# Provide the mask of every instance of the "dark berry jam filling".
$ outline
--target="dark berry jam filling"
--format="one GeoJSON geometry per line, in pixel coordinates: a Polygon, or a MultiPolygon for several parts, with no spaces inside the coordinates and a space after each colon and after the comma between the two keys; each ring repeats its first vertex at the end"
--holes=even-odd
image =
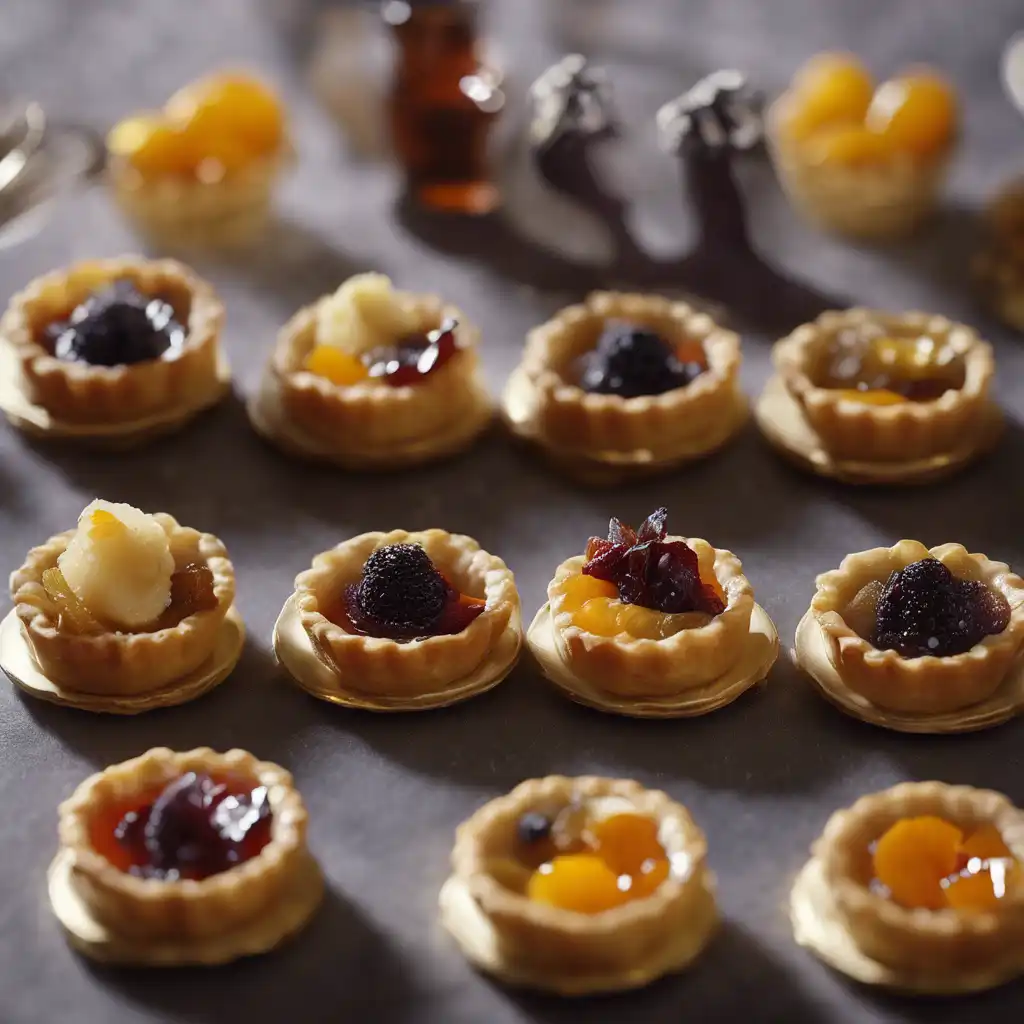
{"type": "Polygon", "coordinates": [[[200,880],[228,870],[256,856],[270,842],[272,814],[266,787],[238,777],[214,777],[189,771],[160,790],[107,810],[92,822],[91,837],[94,848],[121,871],[147,878],[200,880]]]}
{"type": "Polygon", "coordinates": [[[714,616],[724,611],[725,603],[713,587],[701,579],[697,554],[684,541],[667,541],[667,508],[660,508],[650,515],[637,532],[614,517],[610,520],[608,539],[593,537],[588,542],[582,573],[616,584],[621,602],[641,606],[666,613],[701,612],[714,616]]]}
{"type": "Polygon", "coordinates": [[[462,594],[438,571],[423,548],[414,544],[397,544],[378,548],[365,562],[360,583],[345,588],[338,606],[328,616],[348,632],[403,641],[460,633],[485,609],[485,601],[462,594]]]}
{"type": "Polygon", "coordinates": [[[594,393],[611,394],[626,398],[657,395],[687,385],[706,369],[702,346],[693,343],[675,347],[650,328],[624,321],[613,320],[606,324],[594,350],[583,358],[579,385],[583,390],[594,393]]]}
{"type": "Polygon", "coordinates": [[[455,332],[458,325],[456,320],[448,317],[439,327],[422,337],[405,338],[393,345],[370,350],[362,359],[371,378],[380,379],[395,387],[414,385],[446,364],[459,351],[455,332]]]}
{"type": "Polygon", "coordinates": [[[173,306],[162,298],[140,293],[129,279],[120,279],[107,288],[93,294],[73,310],[67,320],[50,323],[45,330],[45,337],[57,359],[68,361],[78,361],[98,366],[112,367],[154,360],[179,350],[185,345],[186,329],[178,322],[173,306]]]}
{"type": "Polygon", "coordinates": [[[906,659],[930,655],[940,657],[956,655],[967,651],[986,637],[1004,631],[1010,619],[1010,607],[1005,598],[981,582],[959,579],[939,560],[928,557],[889,574],[878,601],[873,642],[877,648],[895,650],[906,659]]]}

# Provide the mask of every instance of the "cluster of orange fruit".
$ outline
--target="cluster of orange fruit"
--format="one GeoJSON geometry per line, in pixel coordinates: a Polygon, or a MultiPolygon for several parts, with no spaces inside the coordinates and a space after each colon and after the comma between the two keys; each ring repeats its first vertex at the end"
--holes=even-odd
{"type": "Polygon", "coordinates": [[[926,67],[914,67],[876,86],[870,74],[853,55],[829,53],[815,56],[796,73],[788,93],[782,127],[792,141],[805,146],[808,159],[825,164],[858,165],[883,163],[900,154],[918,161],[933,161],[949,147],[956,131],[957,105],[954,90],[944,78],[926,67]]]}
{"type": "Polygon", "coordinates": [[[280,150],[285,138],[285,117],[282,105],[273,90],[255,78],[239,73],[219,73],[188,84],[173,95],[162,110],[137,114],[120,121],[109,133],[107,143],[111,155],[124,160],[145,178],[172,177],[197,177],[201,180],[215,180],[244,168],[256,160],[274,155],[280,150]]]}

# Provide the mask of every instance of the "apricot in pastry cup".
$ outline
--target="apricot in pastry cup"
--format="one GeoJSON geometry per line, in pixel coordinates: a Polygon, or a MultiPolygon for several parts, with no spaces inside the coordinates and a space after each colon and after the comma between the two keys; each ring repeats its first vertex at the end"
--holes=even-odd
{"type": "Polygon", "coordinates": [[[300,574],[275,626],[274,649],[281,664],[298,685],[316,697],[344,706],[380,711],[422,710],[451,704],[492,689],[510,673],[520,654],[522,635],[519,598],[513,575],[501,559],[483,550],[473,538],[435,529],[419,532],[371,532],[354,537],[315,557],[311,568],[300,574]]]}
{"type": "Polygon", "coordinates": [[[0,627],[0,665],[17,686],[43,700],[87,710],[129,714],[191,700],[223,681],[238,662],[244,641],[244,625],[234,605],[235,576],[225,547],[217,537],[185,527],[167,514],[148,515],[131,506],[96,500],[84,510],[75,529],[57,535],[29,552],[24,565],[11,575],[10,592],[15,607],[0,627]]]}
{"type": "Polygon", "coordinates": [[[515,435],[537,446],[560,467],[584,482],[610,483],[668,469],[713,453],[735,435],[747,418],[747,403],[736,382],[741,360],[739,338],[686,304],[650,294],[594,293],[583,304],[571,306],[528,334],[523,360],[510,379],[503,398],[503,417],[515,435]]]}
{"type": "Polygon", "coordinates": [[[994,446],[1002,431],[1003,416],[989,395],[995,368],[992,349],[973,329],[940,316],[917,312],[893,314],[861,308],[823,313],[816,321],[800,326],[772,348],[777,375],[770,378],[756,406],[756,420],[767,439],[783,456],[820,475],[853,483],[906,484],[929,482],[957,471],[994,446]]]}
{"type": "Polygon", "coordinates": [[[32,435],[80,440],[112,447],[127,447],[176,430],[226,395],[231,375],[219,342],[225,311],[212,287],[179,262],[126,257],[86,261],[36,279],[12,298],[0,322],[0,407],[14,426],[32,435]]]}
{"type": "Polygon", "coordinates": [[[548,587],[548,600],[528,629],[527,642],[543,674],[572,700],[610,712],[645,717],[683,717],[704,714],[730,703],[752,686],[765,679],[778,654],[778,635],[768,615],[754,602],[753,591],[736,556],[701,539],[667,535],[667,509],[658,509],[637,532],[613,518],[607,540],[591,538],[585,555],[569,558],[560,565],[548,587]]]}
{"type": "Polygon", "coordinates": [[[911,68],[876,87],[858,59],[846,54],[820,54],[800,69],[791,86],[768,111],[766,136],[779,179],[795,209],[820,227],[848,237],[878,242],[898,238],[914,231],[936,208],[957,134],[956,98],[949,83],[926,67],[911,68]]]}
{"type": "Polygon", "coordinates": [[[469,961],[506,982],[573,996],[635,988],[688,966],[707,945],[718,924],[713,877],[706,865],[706,839],[685,809],[662,792],[645,789],[636,782],[595,777],[569,778],[555,776],[523,782],[510,793],[486,804],[458,828],[452,856],[452,873],[440,894],[441,920],[469,961]]]}
{"type": "Polygon", "coordinates": [[[323,896],[323,879],[306,846],[307,812],[288,772],[237,748],[222,754],[205,747],[181,753],[156,747],[137,758],[109,767],[84,781],[59,809],[60,849],[49,869],[49,898],[54,911],[73,947],[93,959],[127,965],[216,964],[268,951],[298,932],[314,913],[323,896]]]}
{"type": "Polygon", "coordinates": [[[1024,856],[1024,814],[999,793],[931,781],[902,784],[858,800],[852,807],[834,813],[812,850],[812,856],[798,876],[791,894],[791,914],[796,940],[837,970],[861,982],[917,994],[958,994],[991,988],[1024,973],[1024,895],[1021,861],[1024,856]]]}
{"type": "Polygon", "coordinates": [[[108,135],[108,178],[117,206],[141,231],[166,245],[188,247],[235,247],[256,241],[269,223],[273,189],[292,156],[283,107],[270,87],[243,72],[221,72],[188,84],[172,96],[163,110],[132,115],[119,122],[108,135]]]}
{"type": "Polygon", "coordinates": [[[795,659],[828,698],[849,714],[892,729],[916,732],[957,732],[982,728],[1008,720],[1024,707],[1024,582],[1005,565],[951,543],[929,549],[917,541],[903,540],[890,548],[876,548],[846,556],[838,568],[817,577],[815,597],[797,629],[795,659]]]}
{"type": "Polygon", "coordinates": [[[468,447],[490,424],[494,413],[482,376],[477,348],[480,332],[454,307],[433,296],[394,290],[386,276],[362,273],[343,283],[338,291],[299,311],[280,332],[258,395],[249,403],[249,417],[256,431],[287,453],[354,469],[394,469],[448,457],[468,447]]]}

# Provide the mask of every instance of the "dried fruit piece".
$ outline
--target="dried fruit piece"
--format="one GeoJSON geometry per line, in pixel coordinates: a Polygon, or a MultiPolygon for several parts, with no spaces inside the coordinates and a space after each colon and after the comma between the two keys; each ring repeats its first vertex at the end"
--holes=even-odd
{"type": "Polygon", "coordinates": [[[586,632],[605,637],[613,637],[620,631],[617,610],[618,601],[603,597],[598,597],[587,601],[575,614],[573,618],[574,625],[586,632]]]}
{"type": "Polygon", "coordinates": [[[610,582],[580,573],[567,578],[560,586],[563,594],[562,609],[571,614],[579,610],[582,606],[593,598],[598,598],[602,597],[612,599],[617,597],[617,588],[610,582]]]}
{"type": "Polygon", "coordinates": [[[218,603],[214,588],[214,574],[207,564],[194,562],[175,572],[171,577],[171,599],[167,609],[161,619],[160,629],[175,625],[191,615],[216,608],[218,603]]]}
{"type": "Polygon", "coordinates": [[[1019,866],[1015,860],[1009,857],[987,859],[973,858],[965,868],[943,880],[942,887],[945,898],[949,906],[962,911],[981,911],[995,909],[1013,887],[1019,884],[1019,866]]]}
{"type": "Polygon", "coordinates": [[[368,370],[361,360],[331,345],[316,345],[305,360],[304,369],[328,380],[338,386],[350,386],[367,379],[369,375],[368,370]]]}
{"type": "Polygon", "coordinates": [[[792,138],[800,141],[807,140],[825,125],[838,122],[856,123],[862,121],[871,102],[874,86],[870,75],[855,56],[842,53],[821,53],[810,59],[794,76],[785,128],[792,138]]]}
{"type": "Polygon", "coordinates": [[[892,573],[884,586],[878,605],[874,643],[878,648],[897,650],[905,659],[926,656],[946,657],[965,652],[987,636],[1001,632],[1009,622],[1010,608],[1005,598],[981,582],[959,579],[937,559],[927,557],[892,573]]]}
{"type": "Polygon", "coordinates": [[[665,852],[658,838],[658,823],[651,817],[636,813],[622,812],[592,822],[587,829],[588,838],[594,850],[616,874],[633,876],[641,873],[645,862],[665,859],[665,852]]]}
{"type": "Polygon", "coordinates": [[[698,358],[691,362],[680,360],[679,347],[672,345],[650,328],[623,321],[608,321],[593,352],[584,358],[580,385],[583,390],[594,393],[611,394],[626,398],[654,395],[685,386],[706,369],[702,346],[698,358]]]}
{"type": "Polygon", "coordinates": [[[883,582],[875,580],[862,587],[843,611],[843,619],[851,629],[860,636],[870,642],[875,634],[877,615],[877,606],[883,590],[883,582]]]}
{"type": "Polygon", "coordinates": [[[806,146],[806,157],[809,162],[828,166],[861,167],[880,164],[892,156],[892,148],[883,136],[871,131],[859,124],[840,124],[821,129],[808,140],[806,146]]]}
{"type": "Polygon", "coordinates": [[[124,159],[144,178],[191,175],[195,168],[194,158],[185,142],[182,126],[169,122],[161,112],[150,114],[143,114],[127,118],[118,123],[107,136],[107,147],[111,155],[124,159]]]}
{"type": "Polygon", "coordinates": [[[926,68],[888,80],[878,88],[865,115],[865,126],[883,137],[894,150],[900,150],[920,158],[932,158],[949,145],[955,131],[957,116],[955,94],[948,82],[940,76],[926,68]]]}
{"type": "Polygon", "coordinates": [[[397,387],[419,384],[426,377],[442,368],[459,351],[456,336],[457,321],[448,317],[440,327],[428,333],[424,339],[414,338],[405,339],[394,345],[374,349],[364,355],[363,361],[371,378],[382,380],[392,386],[397,387]]]}
{"type": "Polygon", "coordinates": [[[104,632],[104,628],[72,590],[58,567],[54,566],[43,571],[41,579],[43,586],[51,600],[58,604],[59,616],[57,626],[58,630],[71,632],[84,635],[104,632]]]}
{"type": "Polygon", "coordinates": [[[908,908],[940,909],[947,904],[941,882],[956,871],[957,851],[963,837],[959,828],[942,819],[931,815],[898,820],[879,839],[873,855],[874,876],[889,890],[891,899],[908,908]]]}
{"type": "Polygon", "coordinates": [[[540,867],[531,877],[527,890],[528,897],[532,900],[579,913],[595,914],[620,906],[630,899],[628,881],[621,887],[619,878],[600,857],[590,854],[559,855],[551,862],[540,867]]]}
{"type": "Polygon", "coordinates": [[[1000,832],[992,824],[984,824],[972,832],[959,847],[960,867],[965,867],[968,860],[972,858],[986,859],[1011,857],[1012,853],[1004,841],[1000,832]]]}

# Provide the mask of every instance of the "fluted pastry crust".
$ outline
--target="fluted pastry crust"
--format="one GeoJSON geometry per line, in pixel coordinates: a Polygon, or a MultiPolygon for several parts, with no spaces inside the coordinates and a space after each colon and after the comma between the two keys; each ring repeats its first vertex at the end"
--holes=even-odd
{"type": "Polygon", "coordinates": [[[572,614],[564,609],[563,581],[580,572],[586,558],[577,555],[561,563],[547,589],[556,644],[562,657],[573,673],[610,693],[625,696],[670,696],[710,683],[727,672],[739,658],[748,634],[754,603],[753,589],[742,571],[742,563],[732,552],[715,548],[703,539],[672,537],[668,540],[684,540],[697,554],[703,579],[713,573],[725,595],[726,609],[705,625],[683,630],[663,640],[639,639],[624,632],[612,637],[597,636],[575,625],[572,614]]]}
{"type": "Polygon", "coordinates": [[[30,550],[23,565],[10,578],[10,595],[35,657],[46,676],[67,690],[99,695],[122,696],[139,695],[159,690],[199,667],[212,654],[221,627],[235,597],[235,575],[225,547],[216,536],[179,525],[172,516],[158,512],[154,517],[167,534],[177,569],[197,560],[206,564],[213,573],[216,607],[185,617],[178,625],[153,632],[106,632],[95,634],[79,634],[58,628],[59,610],[42,585],[42,573],[55,565],[76,531],[70,530],[50,538],[46,543],[30,550]]]}
{"type": "Polygon", "coordinates": [[[917,312],[890,314],[860,307],[825,313],[777,342],[773,349],[773,360],[790,394],[798,401],[825,448],[836,457],[868,461],[909,460],[947,452],[960,446],[982,426],[995,366],[991,345],[981,340],[973,329],[940,316],[917,312]],[[821,354],[840,331],[876,323],[888,330],[926,333],[954,350],[962,358],[966,377],[962,388],[952,389],[933,401],[907,401],[889,405],[873,405],[841,397],[838,389],[818,387],[813,380],[814,368],[821,354]]]}
{"type": "Polygon", "coordinates": [[[706,839],[685,808],[660,791],[647,790],[636,782],[588,776],[577,778],[552,776],[525,781],[505,796],[490,801],[458,828],[451,859],[455,878],[466,885],[470,897],[496,931],[502,954],[510,965],[538,969],[550,976],[625,972],[644,964],[687,929],[707,926],[697,922],[713,884],[706,867],[706,839]],[[648,815],[659,823],[659,838],[673,865],[668,878],[651,895],[598,914],[581,914],[534,901],[500,883],[491,865],[512,855],[518,818],[527,811],[555,811],[574,802],[609,798],[625,799],[639,813],[648,815]]]}
{"type": "Polygon", "coordinates": [[[338,674],[348,689],[384,696],[414,696],[436,691],[471,674],[483,662],[520,607],[513,574],[501,559],[481,549],[478,543],[468,536],[433,529],[421,532],[366,532],[314,557],[312,568],[298,575],[295,582],[296,601],[302,624],[322,660],[338,674]],[[345,587],[358,582],[368,555],[381,546],[406,543],[421,545],[435,565],[461,593],[486,600],[485,609],[462,632],[403,642],[348,633],[321,613],[326,603],[337,599],[345,587]]]}
{"type": "Polygon", "coordinates": [[[0,340],[12,346],[20,366],[24,389],[30,401],[46,409],[55,419],[78,423],[104,423],[127,422],[188,405],[196,394],[208,394],[216,383],[219,340],[225,309],[211,286],[182,264],[172,260],[149,261],[133,255],[116,258],[83,262],[38,278],[13,297],[0,322],[0,340]],[[107,367],[57,359],[38,339],[46,325],[66,317],[87,296],[120,278],[128,278],[144,294],[160,295],[169,301],[186,330],[185,344],[173,355],[124,366],[107,367]]]}
{"type": "Polygon", "coordinates": [[[929,781],[903,784],[859,799],[852,807],[835,812],[814,847],[839,915],[849,933],[863,953],[883,964],[917,972],[966,971],[980,966],[993,967],[1009,956],[1019,962],[1024,941],[1024,888],[1011,887],[996,909],[966,912],[949,909],[908,909],[869,889],[872,872],[870,847],[897,819],[934,814],[967,829],[987,824],[994,825],[1017,860],[1024,861],[1024,813],[996,792],[929,781]]]}
{"type": "Polygon", "coordinates": [[[244,750],[234,749],[222,754],[205,747],[178,754],[167,748],[155,748],[136,758],[107,768],[85,780],[59,808],[59,836],[62,849],[73,854],[72,881],[94,918],[116,933],[144,938],[199,938],[225,933],[247,924],[271,907],[306,861],[307,812],[289,773],[275,764],[260,761],[244,750]],[[272,813],[270,842],[253,859],[200,881],[144,879],[119,870],[92,847],[89,832],[91,819],[105,808],[142,792],[158,790],[188,771],[237,774],[267,788],[272,813]]]}
{"type": "Polygon", "coordinates": [[[587,453],[649,451],[655,459],[669,458],[707,432],[711,423],[735,419],[737,379],[741,360],[739,336],[718,326],[710,317],[685,304],[654,295],[600,292],[591,294],[584,303],[567,307],[551,320],[533,329],[528,335],[521,367],[535,390],[537,429],[542,438],[557,446],[587,453]],[[623,319],[649,326],[670,341],[699,340],[703,344],[708,368],[686,386],[657,395],[632,398],[586,392],[564,376],[573,362],[594,347],[607,320],[623,319]]]}
{"type": "Polygon", "coordinates": [[[994,692],[1020,657],[1024,634],[1024,581],[1004,563],[991,561],[983,554],[969,554],[961,544],[945,544],[929,549],[915,540],[902,540],[890,548],[875,548],[845,556],[838,569],[818,575],[811,611],[826,636],[831,661],[846,686],[881,707],[896,711],[942,713],[960,709],[984,700],[994,692]],[[981,581],[1005,597],[1011,608],[1010,620],[1003,632],[986,637],[967,652],[947,657],[904,658],[894,650],[879,650],[859,635],[843,620],[843,611],[861,588],[873,580],[884,582],[893,571],[930,556],[939,559],[959,578],[981,581]]]}
{"type": "Polygon", "coordinates": [[[791,94],[785,93],[773,104],[766,119],[769,148],[782,186],[794,207],[810,220],[827,229],[849,237],[873,240],[895,239],[909,234],[933,212],[945,181],[949,160],[949,149],[933,160],[917,160],[904,153],[894,152],[888,161],[862,166],[827,164],[808,159],[806,146],[789,137],[784,127],[786,106],[791,102],[791,94]]]}
{"type": "Polygon", "coordinates": [[[280,390],[282,404],[289,419],[307,433],[348,450],[377,449],[390,444],[398,445],[444,432],[463,417],[475,414],[481,395],[485,393],[477,348],[480,333],[457,308],[443,303],[437,296],[395,291],[393,300],[403,304],[424,333],[437,328],[447,316],[458,320],[456,331],[460,351],[446,364],[416,385],[397,387],[373,380],[342,387],[304,369],[305,360],[316,344],[317,303],[299,310],[280,331],[269,367],[280,390]]]}

